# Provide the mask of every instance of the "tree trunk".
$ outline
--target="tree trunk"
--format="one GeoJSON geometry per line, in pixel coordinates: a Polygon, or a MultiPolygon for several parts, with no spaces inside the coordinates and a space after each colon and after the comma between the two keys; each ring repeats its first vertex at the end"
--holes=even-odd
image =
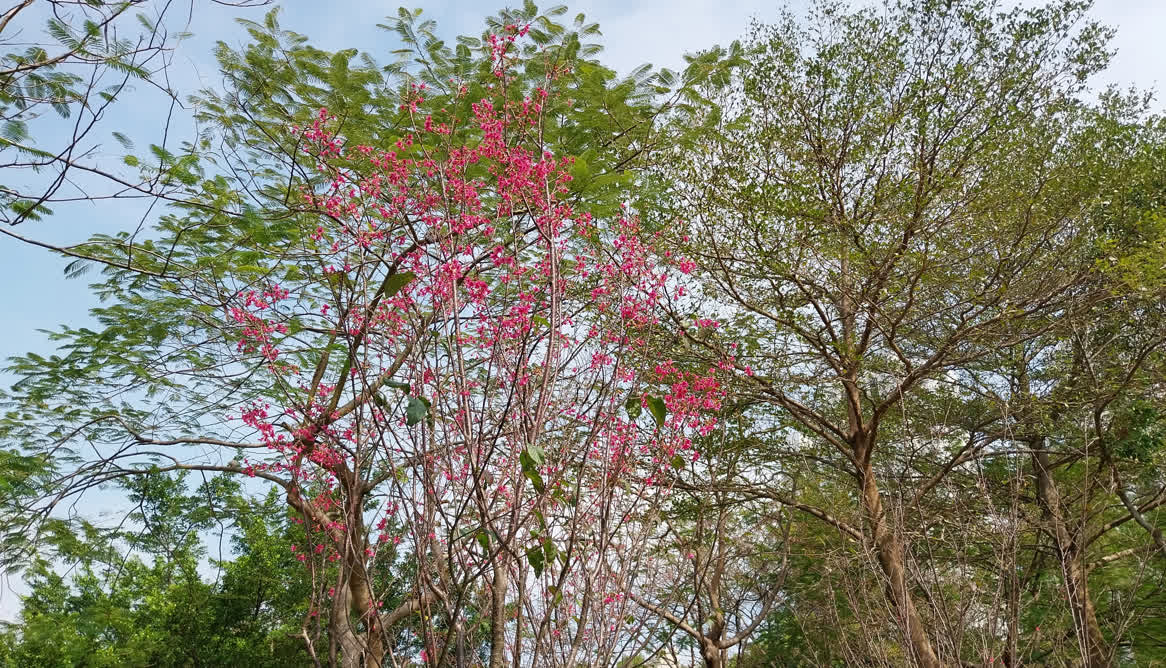
{"type": "Polygon", "coordinates": [[[704,662],[705,668],[723,668],[722,654],[721,650],[717,644],[708,638],[702,638],[701,646],[702,656],[704,662]]]}
{"type": "Polygon", "coordinates": [[[491,642],[490,668],[503,668],[504,664],[506,615],[505,616],[506,593],[509,584],[508,575],[504,552],[500,551],[495,559],[492,583],[491,642]]]}
{"type": "Polygon", "coordinates": [[[332,610],[330,630],[341,650],[340,665],[344,668],[381,668],[384,654],[382,631],[377,624],[377,616],[369,613],[372,609],[368,583],[363,573],[363,565],[350,566],[347,586],[338,587],[332,610]],[[361,621],[367,626],[363,637],[355,629],[361,621]]]}
{"type": "MultiPolygon", "coordinates": [[[[943,664],[936,655],[914,603],[907,582],[904,546],[885,516],[878,487],[869,460],[863,456],[858,459],[865,462],[862,474],[862,500],[864,513],[871,535],[872,544],[881,569],[887,579],[887,588],[898,618],[897,623],[906,636],[915,664],[923,668],[942,668],[943,664]]],[[[862,449],[857,449],[860,453],[865,454],[862,449]]]]}
{"type": "Polygon", "coordinates": [[[332,639],[329,663],[333,666],[340,666],[344,668],[360,668],[364,651],[364,644],[357,635],[350,616],[352,599],[350,587],[341,585],[337,587],[336,594],[333,600],[332,613],[330,617],[330,634],[332,639]],[[337,648],[340,656],[337,658],[337,648]]]}
{"type": "Polygon", "coordinates": [[[1085,668],[1105,668],[1111,665],[1110,653],[1104,639],[1088,589],[1087,573],[1084,561],[1083,547],[1070,533],[1063,517],[1059,492],[1049,470],[1049,462],[1043,439],[1037,439],[1032,443],[1034,468],[1036,476],[1038,498],[1044,509],[1062,566],[1062,573],[1084,662],[1085,668]]]}

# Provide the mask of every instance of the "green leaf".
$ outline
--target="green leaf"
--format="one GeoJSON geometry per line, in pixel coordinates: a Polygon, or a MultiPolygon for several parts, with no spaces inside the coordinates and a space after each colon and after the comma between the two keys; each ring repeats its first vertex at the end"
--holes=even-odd
{"type": "Polygon", "coordinates": [[[674,468],[679,469],[684,467],[685,463],[685,458],[678,454],[671,459],[671,463],[674,468]]]}
{"type": "Polygon", "coordinates": [[[386,279],[384,286],[384,297],[391,297],[395,295],[409,283],[415,279],[416,275],[412,272],[399,272],[393,274],[386,279]]]}
{"type": "Polygon", "coordinates": [[[430,404],[429,400],[422,397],[410,397],[406,409],[406,422],[407,426],[412,426],[422,421],[429,414],[430,404]]]}
{"type": "Polygon", "coordinates": [[[391,380],[384,383],[385,386],[401,390],[406,392],[410,390],[410,384],[405,382],[399,381],[391,381],[391,380]]]}
{"type": "Polygon", "coordinates": [[[663,426],[667,412],[667,408],[663,399],[655,396],[649,396],[647,400],[649,410],[659,426],[663,426]]]}
{"type": "Polygon", "coordinates": [[[534,570],[537,578],[542,576],[545,564],[545,556],[541,544],[534,546],[527,550],[526,555],[529,563],[534,570]]]}
{"type": "Polygon", "coordinates": [[[553,563],[557,558],[559,553],[553,541],[548,537],[543,542],[543,550],[545,557],[546,563],[553,563]]]}
{"type": "Polygon", "coordinates": [[[537,467],[541,462],[541,455],[537,463],[528,450],[524,450],[520,455],[520,464],[524,475],[531,481],[537,492],[542,493],[546,488],[545,483],[541,477],[537,467]]]}
{"type": "Polygon", "coordinates": [[[630,419],[635,420],[642,414],[642,400],[636,396],[630,396],[625,404],[626,411],[630,419]]]}

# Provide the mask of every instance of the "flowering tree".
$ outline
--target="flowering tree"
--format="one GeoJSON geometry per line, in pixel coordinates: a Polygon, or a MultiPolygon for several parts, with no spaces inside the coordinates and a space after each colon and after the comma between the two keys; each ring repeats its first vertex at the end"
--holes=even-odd
{"type": "Polygon", "coordinates": [[[330,587],[332,632],[348,657],[362,652],[350,608],[364,629],[366,661],[380,662],[379,629],[416,610],[433,620],[421,642],[436,664],[467,631],[466,597],[486,594],[492,665],[502,661],[505,652],[561,653],[568,665],[585,656],[611,658],[622,622],[621,579],[638,554],[622,537],[621,525],[656,499],[659,472],[693,455],[688,432],[711,429],[707,412],[717,408],[719,385],[713,377],[685,374],[664,363],[645,374],[620,361],[654,336],[654,305],[671,286],[638,238],[635,221],[624,216],[608,227],[565,203],[568,160],[537,151],[543,103],[554,77],[519,101],[506,98],[508,47],[524,30],[513,26],[493,44],[499,82],[495,98],[473,102],[471,120],[426,113],[423,84],[403,103],[417,120],[417,129],[387,151],[345,144],[325,110],[303,134],[306,148],[331,182],[303,198],[325,217],[304,252],[316,271],[293,289],[275,286],[237,293],[228,312],[241,329],[238,350],[257,357],[287,396],[282,406],[252,405],[240,417],[278,457],[244,464],[246,473],[279,474],[291,504],[313,527],[318,543],[295,548],[340,566],[337,587],[330,587]],[[391,563],[403,549],[418,561],[414,595],[385,615],[368,573],[381,558],[391,563]],[[306,357],[287,336],[296,313],[318,308],[313,328],[330,340],[313,369],[292,361],[306,357]],[[452,123],[474,122],[482,134],[475,146],[451,145],[452,123]],[[648,407],[652,418],[636,421],[638,403],[648,407]],[[647,393],[666,385],[662,398],[647,393]]]}
{"type": "Polygon", "coordinates": [[[314,593],[301,635],[316,664],[379,666],[412,658],[428,665],[464,664],[478,652],[489,664],[606,665],[643,648],[626,592],[643,557],[655,506],[668,492],[668,471],[698,458],[692,439],[713,429],[721,395],[717,366],[691,370],[665,360],[643,365],[660,336],[658,305],[684,293],[678,282],[691,267],[654,250],[625,207],[598,217],[572,187],[574,159],[556,153],[553,113],[582,104],[564,96],[579,83],[561,49],[524,49],[532,23],[504,22],[484,39],[479,79],[451,77],[441,85],[410,80],[396,99],[395,139],[350,137],[347,109],[320,108],[311,118],[264,129],[287,155],[292,176],[277,213],[240,234],[259,214],[224,187],[224,177],[202,181],[203,198],[192,214],[163,221],[160,242],[135,251],[110,245],[132,267],[102,289],[118,303],[97,313],[110,327],[103,333],[69,329],[60,335],[71,352],[54,367],[31,359],[20,399],[57,430],[35,433],[29,422],[8,422],[6,435],[27,437],[29,461],[44,463],[41,501],[31,508],[47,518],[65,501],[97,485],[128,478],[191,471],[244,477],[279,489],[306,539],[288,547],[311,574],[314,593]],[[132,365],[140,384],[119,385],[112,376],[132,365]],[[71,397],[58,383],[72,374],[83,379],[71,397]],[[97,456],[70,450],[76,440],[88,441],[97,456]]]}

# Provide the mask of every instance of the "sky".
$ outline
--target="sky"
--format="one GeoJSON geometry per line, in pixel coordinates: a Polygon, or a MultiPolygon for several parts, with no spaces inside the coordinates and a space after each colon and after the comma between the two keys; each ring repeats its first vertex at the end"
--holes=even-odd
{"type": "MultiPolygon", "coordinates": [[[[588,0],[568,3],[570,17],[581,11],[600,24],[605,50],[601,58],[617,71],[627,72],[646,61],[658,67],[681,68],[685,53],[732,41],[744,33],[751,18],[774,18],[782,5],[798,11],[805,1],[747,0],[588,0]]],[[[6,238],[0,239],[0,324],[0,359],[32,351],[46,353],[52,350],[39,331],[67,323],[76,327],[90,322],[86,312],[97,303],[89,294],[86,281],[63,279],[64,260],[6,238]]],[[[1107,73],[1095,83],[1158,89],[1166,77],[1166,0],[1096,0],[1092,17],[1118,29],[1112,45],[1117,52],[1107,73]]],[[[316,47],[328,50],[356,47],[384,62],[389,62],[397,45],[391,35],[375,27],[395,12],[402,0],[282,0],[281,26],[308,36],[316,47]]],[[[234,21],[239,17],[259,20],[270,8],[229,8],[204,0],[189,0],[192,11],[169,18],[172,29],[191,31],[194,36],[178,45],[171,70],[172,82],[177,89],[216,85],[218,79],[211,48],[219,39],[237,47],[246,41],[246,31],[234,21]]],[[[140,206],[123,204],[59,207],[55,216],[21,232],[57,242],[81,240],[93,232],[109,232],[134,226],[144,213],[140,206]]],[[[106,159],[118,160],[110,129],[131,130],[141,147],[157,138],[167,109],[160,98],[138,90],[105,118],[106,159]]],[[[494,13],[506,0],[412,0],[438,22],[438,32],[450,42],[456,34],[480,34],[483,16],[494,13]]],[[[10,619],[15,609],[19,583],[0,576],[0,619],[10,619]]],[[[180,109],[174,121],[174,133],[188,133],[191,126],[180,109]]],[[[0,384],[7,385],[12,379],[0,372],[0,384]]],[[[60,145],[47,136],[45,144],[60,145]]]]}

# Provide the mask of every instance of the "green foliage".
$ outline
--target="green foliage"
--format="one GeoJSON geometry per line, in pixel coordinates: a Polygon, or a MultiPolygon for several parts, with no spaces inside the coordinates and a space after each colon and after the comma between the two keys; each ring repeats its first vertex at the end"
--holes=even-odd
{"type": "Polygon", "coordinates": [[[142,530],[122,537],[116,544],[132,546],[129,553],[102,539],[75,543],[65,551],[72,576],[59,575],[50,563],[40,559],[25,576],[31,592],[23,598],[19,621],[5,626],[1,641],[5,666],[101,666],[152,665],[162,666],[225,665],[284,666],[307,662],[303,643],[297,638],[311,587],[308,573],[286,547],[296,532],[277,496],[249,503],[224,488],[212,498],[223,502],[236,529],[235,559],[211,562],[215,569],[209,582],[200,571],[204,553],[200,543],[185,536],[180,544],[173,543],[175,529],[199,523],[209,509],[198,504],[203,495],[186,496],[180,480],[169,478],[169,486],[136,493],[143,503],[142,530]],[[137,549],[154,556],[144,562],[137,549]]]}
{"type": "Polygon", "coordinates": [[[649,410],[658,426],[663,426],[667,413],[667,408],[663,399],[655,396],[650,396],[646,399],[649,410]]]}
{"type": "Polygon", "coordinates": [[[1113,430],[1117,435],[1113,447],[1114,454],[1124,459],[1131,459],[1143,463],[1149,462],[1155,454],[1161,451],[1166,439],[1166,417],[1162,412],[1162,407],[1156,403],[1138,398],[1122,408],[1113,418],[1113,430]]]}
{"type": "Polygon", "coordinates": [[[423,397],[415,397],[411,396],[408,400],[406,411],[406,422],[407,426],[412,426],[417,424],[424,420],[429,414],[430,406],[430,402],[423,397]]]}

